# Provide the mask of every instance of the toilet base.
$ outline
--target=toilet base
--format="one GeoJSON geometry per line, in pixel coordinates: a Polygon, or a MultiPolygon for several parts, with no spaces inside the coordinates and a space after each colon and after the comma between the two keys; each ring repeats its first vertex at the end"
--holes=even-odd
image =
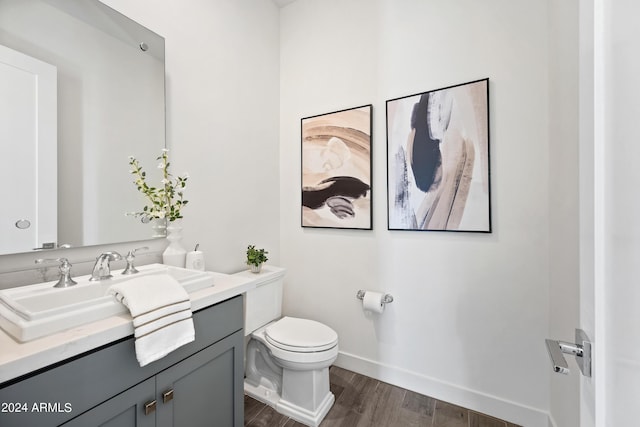
{"type": "Polygon", "coordinates": [[[249,396],[273,408],[278,412],[298,422],[311,427],[318,427],[331,408],[335,400],[333,393],[328,392],[313,411],[308,410],[282,398],[277,392],[262,385],[254,386],[245,381],[244,384],[244,392],[249,396]]]}
{"type": "Polygon", "coordinates": [[[271,407],[275,408],[277,404],[280,400],[279,394],[275,391],[269,388],[262,385],[255,386],[250,384],[245,380],[244,385],[244,393],[249,396],[271,407]]]}
{"type": "Polygon", "coordinates": [[[328,392],[318,407],[313,412],[292,403],[282,398],[275,407],[276,411],[289,417],[305,425],[313,427],[318,427],[331,408],[335,400],[333,393],[328,392]]]}

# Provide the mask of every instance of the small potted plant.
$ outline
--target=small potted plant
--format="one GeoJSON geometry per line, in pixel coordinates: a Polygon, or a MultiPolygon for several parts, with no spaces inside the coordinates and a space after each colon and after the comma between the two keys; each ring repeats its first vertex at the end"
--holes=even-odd
{"type": "Polygon", "coordinates": [[[247,258],[245,263],[250,266],[252,273],[259,273],[261,270],[262,264],[268,260],[267,256],[268,252],[263,249],[256,249],[254,245],[248,245],[246,253],[247,258]]]}

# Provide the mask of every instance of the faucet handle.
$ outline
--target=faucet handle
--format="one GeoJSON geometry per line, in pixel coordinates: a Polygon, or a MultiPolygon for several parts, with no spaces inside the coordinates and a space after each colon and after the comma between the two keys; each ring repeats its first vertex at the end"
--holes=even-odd
{"type": "Polygon", "coordinates": [[[138,273],[139,271],[134,267],[133,262],[135,258],[135,253],[139,250],[147,250],[149,249],[148,245],[143,247],[137,248],[129,251],[126,257],[125,257],[127,264],[126,268],[125,268],[121,274],[125,275],[129,275],[138,273]]]}
{"type": "Polygon", "coordinates": [[[67,267],[71,267],[71,265],[68,259],[64,257],[59,257],[61,258],[40,258],[35,260],[35,263],[38,264],[48,263],[52,263],[56,262],[60,264],[60,268],[67,267]]]}
{"type": "Polygon", "coordinates": [[[36,259],[35,262],[37,264],[54,262],[58,262],[59,264],[60,277],[58,281],[53,287],[59,288],[63,288],[75,285],[77,282],[72,279],[70,274],[72,265],[67,258],[61,257],[59,258],[54,258],[36,259]]]}
{"type": "Polygon", "coordinates": [[[127,256],[131,255],[135,256],[135,253],[140,250],[149,250],[149,248],[148,246],[144,246],[142,247],[136,248],[130,251],[129,252],[127,256]]]}

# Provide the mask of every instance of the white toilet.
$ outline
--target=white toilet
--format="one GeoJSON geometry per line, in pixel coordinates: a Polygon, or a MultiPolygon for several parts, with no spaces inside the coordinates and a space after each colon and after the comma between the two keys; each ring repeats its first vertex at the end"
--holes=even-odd
{"type": "Polygon", "coordinates": [[[335,398],[329,389],[329,368],[338,355],[338,337],[335,331],[324,324],[311,320],[281,316],[283,281],[285,270],[270,266],[264,266],[260,275],[244,272],[238,274],[258,280],[256,288],[247,291],[245,301],[245,336],[251,336],[247,345],[244,389],[246,394],[272,407],[278,412],[308,426],[318,426],[333,404],[335,398]]]}

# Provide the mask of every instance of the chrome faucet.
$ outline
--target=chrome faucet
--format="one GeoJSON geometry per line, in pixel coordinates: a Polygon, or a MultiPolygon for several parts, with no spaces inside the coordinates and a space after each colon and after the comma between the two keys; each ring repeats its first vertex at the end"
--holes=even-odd
{"type": "Polygon", "coordinates": [[[112,277],[110,270],[110,261],[122,260],[122,256],[117,252],[113,251],[109,251],[101,254],[97,257],[93,269],[90,281],[98,281],[108,279],[112,277]]]}

